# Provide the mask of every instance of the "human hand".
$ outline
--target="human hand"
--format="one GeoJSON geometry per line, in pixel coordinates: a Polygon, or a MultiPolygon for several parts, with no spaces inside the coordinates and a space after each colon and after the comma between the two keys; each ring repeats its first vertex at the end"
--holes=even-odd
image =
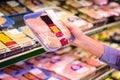
{"type": "Polygon", "coordinates": [[[73,42],[72,43],[73,45],[77,45],[80,41],[82,36],[84,36],[84,35],[81,29],[77,27],[76,27],[73,25],[71,25],[65,24],[70,31],[73,35],[75,38],[73,42]]]}

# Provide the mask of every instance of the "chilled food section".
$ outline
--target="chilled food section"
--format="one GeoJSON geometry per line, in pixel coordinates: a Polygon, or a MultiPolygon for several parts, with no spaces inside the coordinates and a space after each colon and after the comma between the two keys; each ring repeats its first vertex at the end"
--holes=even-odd
{"type": "Polygon", "coordinates": [[[106,64],[100,61],[97,57],[86,51],[73,45],[69,45],[74,39],[74,37],[66,27],[70,25],[71,26],[78,27],[87,35],[96,40],[114,48],[120,50],[119,44],[120,42],[120,5],[119,0],[114,1],[110,0],[101,0],[103,1],[97,0],[42,0],[5,0],[0,2],[0,80],[119,80],[119,71],[115,70],[106,64]]]}

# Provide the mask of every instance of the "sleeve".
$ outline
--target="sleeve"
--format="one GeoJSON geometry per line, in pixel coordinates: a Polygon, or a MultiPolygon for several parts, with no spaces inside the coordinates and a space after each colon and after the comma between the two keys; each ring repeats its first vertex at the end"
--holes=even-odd
{"type": "Polygon", "coordinates": [[[104,46],[104,50],[105,49],[103,56],[99,59],[102,61],[106,63],[112,67],[118,70],[120,70],[120,51],[110,47],[106,46],[104,46]]]}

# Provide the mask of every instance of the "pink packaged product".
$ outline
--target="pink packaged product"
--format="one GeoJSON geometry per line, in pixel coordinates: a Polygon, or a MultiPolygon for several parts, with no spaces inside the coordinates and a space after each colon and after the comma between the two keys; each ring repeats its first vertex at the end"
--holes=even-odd
{"type": "Polygon", "coordinates": [[[106,5],[108,2],[108,0],[94,0],[95,4],[102,6],[100,5],[106,5]]]}
{"type": "Polygon", "coordinates": [[[88,75],[89,74],[90,74],[96,70],[97,69],[86,64],[79,61],[75,61],[69,64],[62,70],[58,72],[57,73],[70,79],[71,80],[79,80],[84,77],[88,75]]]}
{"type": "Polygon", "coordinates": [[[63,47],[63,46],[67,46],[70,42],[74,40],[74,37],[73,36],[67,28],[65,24],[62,22],[61,21],[56,15],[53,10],[42,10],[42,11],[30,14],[25,15],[24,18],[25,23],[27,24],[34,33],[39,40],[39,41],[41,44],[45,49],[45,50],[50,51],[55,51],[63,47]]]}
{"type": "Polygon", "coordinates": [[[115,2],[110,2],[112,3],[109,3],[108,7],[113,11],[117,13],[119,14],[115,16],[119,16],[120,14],[120,4],[115,2]]]}
{"type": "Polygon", "coordinates": [[[2,72],[0,72],[0,80],[19,80],[19,79],[12,77],[12,76],[2,72]]]}
{"type": "Polygon", "coordinates": [[[53,71],[57,72],[55,71],[59,71],[63,68],[69,63],[60,57],[62,56],[55,56],[53,57],[49,60],[43,64],[38,66],[39,67],[40,67],[47,70],[53,71]]]}

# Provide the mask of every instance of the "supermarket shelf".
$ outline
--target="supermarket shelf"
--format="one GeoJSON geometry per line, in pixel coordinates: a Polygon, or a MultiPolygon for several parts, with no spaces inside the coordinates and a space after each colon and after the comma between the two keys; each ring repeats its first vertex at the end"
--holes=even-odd
{"type": "Polygon", "coordinates": [[[118,22],[114,22],[100,27],[97,27],[95,28],[84,32],[85,34],[90,36],[91,35],[99,33],[112,27],[120,27],[120,21],[116,21],[118,22]]]}
{"type": "Polygon", "coordinates": [[[79,80],[94,80],[99,76],[104,73],[110,70],[111,69],[110,66],[106,65],[108,64],[103,64],[103,65],[97,68],[93,73],[89,74],[85,77],[84,77],[81,79],[79,80]]]}
{"type": "MultiPolygon", "coordinates": [[[[39,55],[46,52],[42,47],[38,47],[38,48],[31,49],[27,51],[21,53],[7,58],[0,60],[0,68],[2,68],[15,63],[29,58],[39,55]]],[[[120,21],[119,21],[117,22],[116,22],[106,25],[93,29],[89,30],[84,32],[85,34],[90,35],[96,34],[108,29],[108,28],[113,27],[119,27],[120,25],[120,21]]]]}
{"type": "Polygon", "coordinates": [[[4,59],[0,60],[0,69],[7,66],[15,63],[29,58],[32,57],[39,55],[46,52],[42,47],[37,47],[39,48],[35,48],[25,52],[21,53],[17,55],[12,56],[4,59]]]}
{"type": "Polygon", "coordinates": [[[113,72],[114,71],[116,70],[114,69],[110,69],[112,70],[108,71],[99,77],[93,80],[103,80],[104,77],[109,74],[113,72]]]}

